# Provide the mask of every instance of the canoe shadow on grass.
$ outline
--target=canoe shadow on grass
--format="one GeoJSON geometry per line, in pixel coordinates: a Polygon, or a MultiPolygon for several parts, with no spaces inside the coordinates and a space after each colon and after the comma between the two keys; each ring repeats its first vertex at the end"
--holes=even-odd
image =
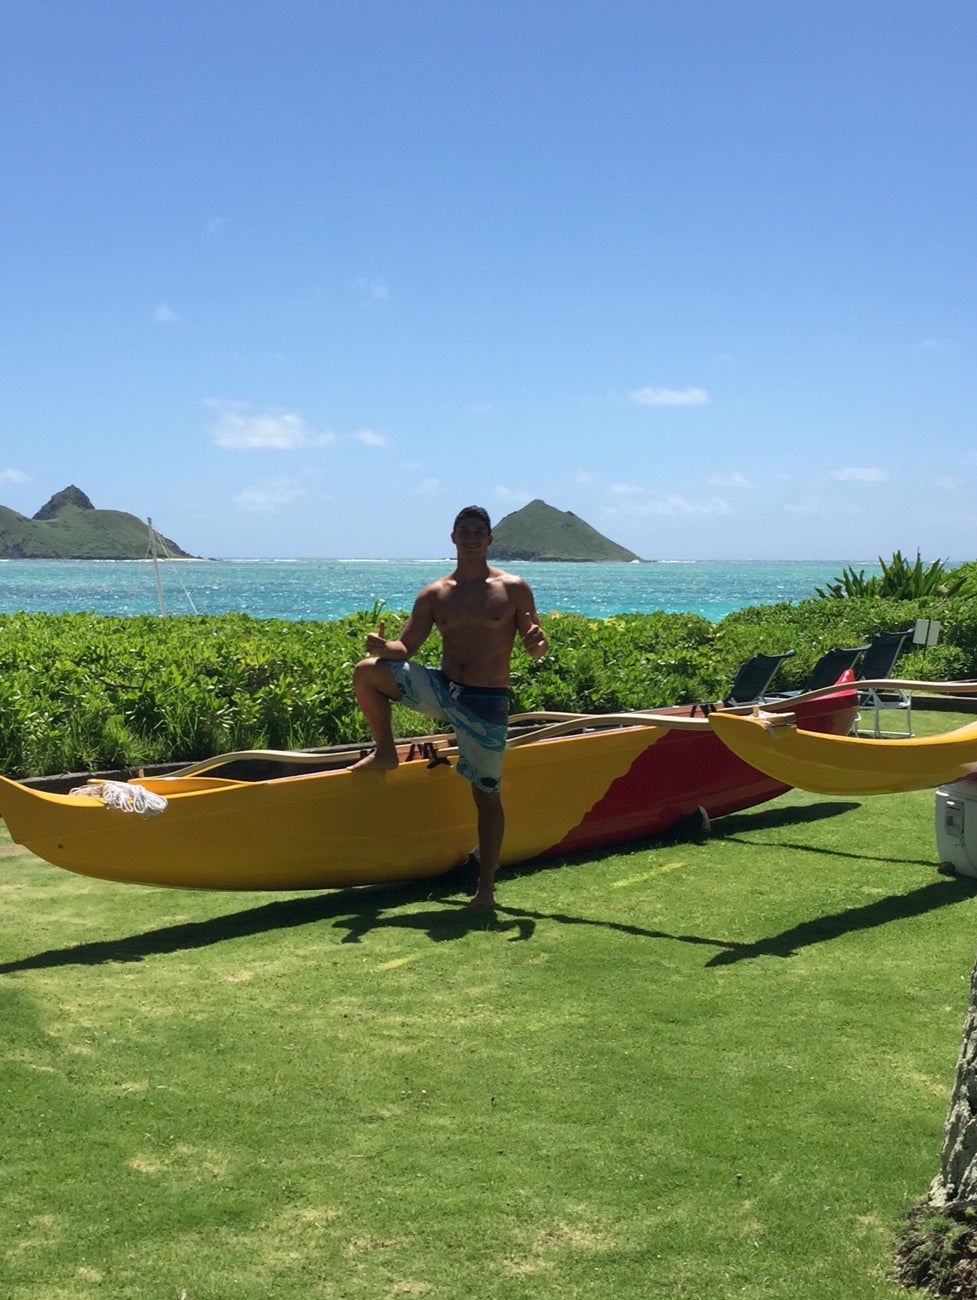
{"type": "MultiPolygon", "coordinates": [[[[748,839],[740,837],[763,831],[797,827],[827,818],[861,810],[862,804],[858,802],[822,801],[816,804],[767,808],[762,810],[730,814],[716,823],[717,835],[730,842],[757,846],[765,842],[752,838],[748,839]]],[[[822,855],[871,862],[930,867],[934,865],[931,858],[898,858],[889,853],[871,854],[828,847],[824,845],[778,839],[770,844],[775,848],[807,851],[822,855]]]]}
{"type": "MultiPolygon", "coordinates": [[[[786,958],[794,955],[801,949],[859,931],[871,929],[972,899],[977,891],[977,881],[967,877],[942,877],[907,893],[889,895],[867,904],[814,918],[752,943],[730,945],[707,961],[707,966],[716,967],[766,956],[786,958]]],[[[725,840],[756,846],[764,842],[753,838],[756,832],[798,826],[862,808],[859,801],[821,801],[807,805],[772,807],[730,815],[719,823],[720,833],[725,840]]],[[[794,843],[779,839],[775,841],[776,848],[802,850],[816,854],[862,861],[928,867],[934,867],[933,859],[896,858],[887,853],[874,855],[800,842],[794,843]]]]}
{"type": "MultiPolygon", "coordinates": [[[[345,889],[312,895],[305,894],[265,903],[205,920],[185,922],[115,939],[95,941],[51,950],[0,964],[0,975],[19,971],[77,965],[92,966],[114,962],[137,962],[151,956],[171,954],[206,947],[239,938],[333,920],[338,925],[357,925],[358,917],[376,924],[383,912],[436,898],[440,880],[345,889]]],[[[441,938],[457,938],[472,929],[484,929],[492,917],[481,909],[446,909],[441,938]]],[[[424,914],[428,924],[425,928],[435,929],[434,913],[424,914]]]]}
{"type": "Polygon", "coordinates": [[[822,800],[808,804],[771,806],[728,814],[713,824],[727,839],[730,831],[751,831],[807,824],[824,820],[859,810],[862,804],[851,800],[822,800]]]}
{"type": "Polygon", "coordinates": [[[713,949],[730,947],[727,941],[636,926],[595,917],[511,907],[475,908],[455,897],[439,897],[429,881],[423,891],[406,886],[372,887],[278,901],[202,921],[188,922],[115,939],[96,941],[55,949],[0,964],[0,976],[28,970],[136,962],[152,957],[193,950],[256,934],[332,921],[335,929],[347,931],[340,943],[360,943],[373,931],[392,928],[423,931],[435,943],[460,939],[469,933],[490,931],[507,934],[507,942],[531,940],[538,921],[594,927],[651,939],[703,945],[713,949]],[[419,911],[399,911],[418,902],[438,900],[438,907],[419,911]]]}
{"type": "MultiPolygon", "coordinates": [[[[347,931],[341,943],[358,943],[373,930],[392,927],[424,931],[432,942],[455,941],[474,931],[508,931],[508,941],[531,940],[537,920],[595,927],[649,939],[670,941],[720,949],[706,964],[715,967],[764,956],[788,957],[807,946],[971,899],[977,891],[977,880],[947,876],[915,890],[805,922],[776,935],[750,943],[646,928],[598,917],[506,907],[491,910],[469,907],[457,895],[472,888],[473,877],[470,869],[459,869],[432,880],[346,889],[273,901],[201,921],[186,922],[119,938],[58,948],[0,964],[0,975],[28,970],[142,961],[149,957],[193,950],[256,934],[332,921],[336,929],[347,931]],[[415,912],[402,910],[425,901],[438,906],[415,912]]],[[[858,804],[823,804],[728,816],[719,824],[725,828],[748,831],[813,821],[857,808],[858,804]]],[[[509,878],[593,861],[602,855],[595,851],[524,863],[505,872],[509,878]]],[[[628,845],[631,851],[667,847],[675,840],[661,837],[628,845]]]]}
{"type": "Polygon", "coordinates": [[[749,943],[731,945],[711,958],[705,965],[712,967],[725,966],[741,961],[767,956],[786,958],[793,956],[801,949],[829,941],[854,932],[876,928],[897,921],[910,919],[941,908],[973,899],[977,890],[977,881],[966,877],[941,877],[937,880],[903,894],[890,895],[865,905],[846,909],[801,923],[772,936],[749,943]]]}
{"type": "MultiPolygon", "coordinates": [[[[585,924],[628,932],[637,936],[722,946],[722,942],[693,936],[679,936],[598,919],[506,909],[471,908],[455,896],[474,891],[478,867],[470,861],[433,879],[344,889],[274,901],[204,920],[181,923],[115,939],[95,941],[50,950],[0,964],[0,975],[35,969],[137,962],[151,957],[211,946],[250,935],[332,921],[336,929],[346,929],[342,944],[359,943],[373,930],[392,927],[423,930],[433,942],[453,941],[475,930],[512,931],[509,940],[530,940],[540,918],[568,924],[585,924]],[[423,902],[436,902],[438,907],[420,912],[404,910],[423,902]]],[[[600,852],[536,860],[506,870],[508,878],[593,860],[600,852]]],[[[631,845],[636,848],[668,845],[669,838],[631,845]]]]}

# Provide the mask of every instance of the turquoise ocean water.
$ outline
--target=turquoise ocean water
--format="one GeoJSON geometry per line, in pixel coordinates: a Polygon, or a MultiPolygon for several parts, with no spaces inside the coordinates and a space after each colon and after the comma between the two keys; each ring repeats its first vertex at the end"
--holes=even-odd
{"type": "MultiPolygon", "coordinates": [[[[424,560],[238,560],[160,561],[158,575],[167,614],[244,612],[262,618],[330,620],[383,602],[388,610],[409,609],[420,586],[452,568],[450,559],[424,560]]],[[[531,582],[540,612],[578,612],[597,619],[623,612],[690,611],[714,621],[743,606],[807,599],[820,586],[838,576],[849,562],[662,562],[633,564],[520,563],[509,566],[531,582]]],[[[82,561],[0,560],[0,613],[90,611],[111,616],[161,612],[152,561],[82,561]]],[[[878,573],[878,564],[855,564],[851,567],[878,573]]]]}

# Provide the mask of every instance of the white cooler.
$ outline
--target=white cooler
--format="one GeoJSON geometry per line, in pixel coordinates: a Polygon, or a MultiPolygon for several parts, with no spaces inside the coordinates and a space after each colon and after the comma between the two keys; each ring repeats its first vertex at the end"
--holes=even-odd
{"type": "Polygon", "coordinates": [[[977,774],[948,784],[936,790],[935,821],[937,848],[941,863],[951,865],[957,873],[977,877],[977,774]]]}

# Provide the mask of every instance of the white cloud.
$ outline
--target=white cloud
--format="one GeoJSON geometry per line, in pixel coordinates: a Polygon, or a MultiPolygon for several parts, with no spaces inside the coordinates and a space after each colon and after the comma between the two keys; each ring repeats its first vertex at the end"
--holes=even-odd
{"type": "Polygon", "coordinates": [[[154,308],[153,318],[157,324],[167,325],[178,323],[179,317],[175,311],[165,302],[161,302],[154,308]]]}
{"type": "Polygon", "coordinates": [[[822,516],[823,508],[821,501],[811,497],[786,497],[783,502],[784,512],[789,515],[805,517],[822,516]]]}
{"type": "Polygon", "coordinates": [[[287,450],[332,445],[338,440],[332,431],[317,431],[311,428],[301,416],[290,412],[278,414],[250,413],[243,404],[210,400],[207,404],[216,414],[207,432],[218,447],[233,450],[251,450],[258,449],[287,450]]]}
{"type": "Polygon", "coordinates": [[[360,296],[362,300],[369,302],[386,302],[389,297],[389,288],[385,280],[379,277],[359,276],[354,279],[354,287],[360,296]]]}
{"type": "Polygon", "coordinates": [[[628,395],[630,401],[636,405],[649,406],[683,407],[708,405],[710,400],[707,391],[700,387],[688,387],[681,389],[653,387],[643,387],[632,391],[628,395]]]}
{"type": "Polygon", "coordinates": [[[495,497],[506,503],[521,506],[527,504],[534,499],[534,494],[528,492],[520,489],[513,489],[502,486],[496,486],[494,490],[495,497]]]}
{"type": "Polygon", "coordinates": [[[889,475],[887,470],[877,467],[848,467],[830,471],[830,476],[841,482],[881,483],[888,481],[889,475]]]}
{"type": "Polygon", "coordinates": [[[616,482],[609,485],[609,490],[613,495],[628,496],[638,495],[644,490],[636,484],[616,482]]]}
{"type": "Polygon", "coordinates": [[[732,514],[732,509],[728,503],[718,496],[690,499],[674,492],[641,500],[629,500],[614,512],[639,517],[714,517],[732,514]]]}
{"type": "Polygon", "coordinates": [[[952,339],[943,337],[925,337],[920,342],[918,346],[918,350],[923,353],[932,354],[943,354],[952,351],[954,345],[952,339]]]}
{"type": "Polygon", "coordinates": [[[961,456],[959,463],[965,466],[977,466],[977,452],[968,452],[961,456]]]}
{"type": "Polygon", "coordinates": [[[265,486],[245,489],[235,495],[234,502],[242,510],[253,513],[272,513],[307,495],[304,489],[287,481],[283,481],[265,486]]]}
{"type": "Polygon", "coordinates": [[[964,486],[965,481],[963,477],[959,475],[943,474],[935,474],[932,478],[932,482],[939,490],[947,492],[955,492],[960,490],[964,486]]]}
{"type": "Polygon", "coordinates": [[[0,471],[0,483],[9,484],[21,484],[30,481],[29,476],[25,473],[19,470],[12,468],[7,468],[0,471]]]}
{"type": "Polygon", "coordinates": [[[707,479],[707,484],[714,487],[738,489],[748,489],[754,486],[743,474],[737,472],[730,473],[718,473],[711,476],[707,479]]]}
{"type": "Polygon", "coordinates": [[[209,236],[215,236],[221,234],[227,227],[229,223],[229,219],[221,216],[215,216],[207,221],[205,228],[205,234],[209,236]]]}
{"type": "Polygon", "coordinates": [[[353,436],[355,440],[366,446],[379,447],[384,447],[388,445],[388,439],[383,435],[371,429],[364,429],[356,432],[353,436]]]}
{"type": "Polygon", "coordinates": [[[690,500],[678,494],[668,494],[650,504],[650,513],[667,516],[724,516],[733,513],[731,506],[724,500],[717,496],[701,499],[690,500]]]}
{"type": "Polygon", "coordinates": [[[215,414],[206,432],[217,446],[229,450],[261,450],[286,451],[354,444],[371,447],[386,447],[390,442],[384,434],[369,428],[341,434],[329,429],[315,429],[301,416],[294,412],[253,412],[246,403],[213,399],[205,403],[215,414]]]}
{"type": "Polygon", "coordinates": [[[430,477],[422,480],[417,489],[418,495],[427,496],[431,496],[437,494],[441,488],[441,481],[436,478],[430,477]]]}

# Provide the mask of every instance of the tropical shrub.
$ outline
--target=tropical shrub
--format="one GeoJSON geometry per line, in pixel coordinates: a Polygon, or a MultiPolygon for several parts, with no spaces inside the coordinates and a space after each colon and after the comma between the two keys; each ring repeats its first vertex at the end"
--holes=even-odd
{"type": "Polygon", "coordinates": [[[977,596],[977,561],[972,561],[961,565],[953,571],[954,576],[961,578],[959,590],[955,593],[961,596],[977,596]]]}
{"type": "Polygon", "coordinates": [[[875,597],[898,599],[917,599],[930,596],[951,596],[958,593],[966,580],[955,571],[947,569],[944,561],[936,560],[925,567],[917,550],[915,562],[911,564],[898,549],[888,562],[879,557],[882,574],[866,577],[863,569],[857,573],[848,566],[833,583],[828,583],[825,588],[815,588],[816,597],[827,599],[875,597]]]}
{"type": "Polygon", "coordinates": [[[925,680],[959,680],[977,677],[977,596],[949,599],[933,596],[926,599],[903,600],[874,597],[852,597],[842,601],[815,599],[796,603],[751,607],[730,613],[718,626],[717,638],[729,646],[736,645],[743,659],[755,649],[771,652],[795,649],[795,656],[782,664],[776,685],[789,689],[800,686],[820,656],[833,647],[853,647],[866,643],[875,632],[909,629],[920,619],[936,620],[940,625],[938,645],[929,647],[908,646],[900,657],[896,670],[901,678],[925,680]]]}
{"type": "MultiPolygon", "coordinates": [[[[297,748],[362,741],[366,729],[352,693],[351,676],[367,631],[377,626],[377,608],[330,623],[263,620],[244,615],[111,618],[84,613],[0,615],[0,770],[12,777],[136,767],[171,761],[191,761],[224,751],[258,747],[297,748]]],[[[511,711],[615,711],[723,698],[740,663],[754,652],[796,652],[781,668],[775,685],[786,690],[800,685],[824,650],[864,643],[875,631],[908,628],[920,617],[941,621],[939,645],[909,650],[900,661],[898,675],[935,680],[977,678],[977,592],[964,597],[818,599],[738,610],[715,625],[694,614],[625,614],[602,620],[555,614],[543,618],[552,649],[542,661],[532,662],[518,647],[513,659],[511,711]]],[[[430,722],[398,705],[394,722],[401,736],[429,730],[430,722]]],[[[424,663],[438,661],[439,639],[433,636],[418,655],[424,663]]],[[[399,627],[403,613],[387,613],[389,630],[399,627]]]]}
{"type": "Polygon", "coordinates": [[[657,612],[649,615],[623,614],[599,621],[576,614],[552,614],[543,619],[550,642],[550,652],[543,660],[533,663],[520,654],[513,659],[512,706],[514,713],[541,709],[559,711],[617,711],[712,697],[708,648],[712,644],[713,625],[698,615],[657,612]]]}

